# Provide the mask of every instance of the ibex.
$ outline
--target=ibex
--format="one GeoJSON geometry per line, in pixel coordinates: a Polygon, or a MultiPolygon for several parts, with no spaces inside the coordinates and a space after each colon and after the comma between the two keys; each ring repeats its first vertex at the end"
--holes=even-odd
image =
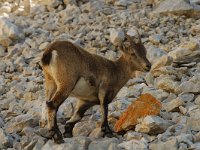
{"type": "Polygon", "coordinates": [[[140,35],[138,34],[139,38],[133,38],[126,34],[125,39],[120,48],[122,52],[122,56],[118,60],[112,61],[97,55],[89,53],[82,48],[68,41],[58,41],[54,42],[47,47],[43,54],[41,61],[42,66],[45,78],[46,94],[47,101],[46,102],[46,106],[48,130],[49,130],[48,135],[51,139],[52,137],[56,143],[62,143],[63,141],[62,135],[57,125],[57,121],[56,117],[57,111],[59,107],[65,100],[70,95],[77,97],[79,100],[77,103],[75,111],[72,117],[66,122],[64,136],[67,137],[72,137],[72,130],[75,124],[80,121],[87,109],[96,104],[100,104],[101,114],[101,130],[104,136],[108,136],[112,134],[108,124],[107,118],[108,110],[108,105],[115,97],[118,92],[126,83],[132,76],[135,71],[149,71],[151,67],[151,64],[146,57],[146,50],[141,41],[140,35]]]}

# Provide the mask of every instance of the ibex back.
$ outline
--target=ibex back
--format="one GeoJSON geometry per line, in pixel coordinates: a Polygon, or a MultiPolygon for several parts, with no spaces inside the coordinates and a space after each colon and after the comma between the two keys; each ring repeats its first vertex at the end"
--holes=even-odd
{"type": "Polygon", "coordinates": [[[74,113],[72,117],[66,123],[64,137],[72,137],[72,130],[75,124],[76,123],[81,120],[86,110],[92,106],[98,104],[100,104],[102,118],[101,123],[101,129],[105,136],[110,136],[112,133],[108,125],[107,117],[108,111],[108,105],[115,97],[118,92],[126,83],[132,76],[135,71],[150,71],[151,64],[146,57],[146,50],[141,41],[140,35],[138,40],[134,39],[127,35],[125,36],[125,40],[120,47],[122,51],[122,56],[116,61],[111,61],[104,58],[100,56],[92,54],[77,46],[68,41],[57,41],[48,46],[43,54],[41,61],[45,77],[46,91],[46,96],[47,100],[46,102],[47,120],[49,133],[49,137],[53,138],[56,143],[60,143],[63,142],[62,135],[58,128],[57,123],[56,114],[59,107],[65,100],[69,95],[73,95],[79,99],[74,113]]]}

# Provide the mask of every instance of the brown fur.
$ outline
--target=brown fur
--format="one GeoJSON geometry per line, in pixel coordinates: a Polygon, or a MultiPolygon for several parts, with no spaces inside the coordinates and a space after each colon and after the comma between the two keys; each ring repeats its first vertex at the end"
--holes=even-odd
{"type": "Polygon", "coordinates": [[[118,92],[131,77],[135,70],[145,71],[150,69],[150,64],[146,57],[146,50],[141,42],[137,43],[132,40],[128,35],[126,41],[123,43],[121,48],[123,53],[121,57],[116,61],[111,61],[104,58],[100,56],[92,54],[79,47],[68,41],[57,41],[51,44],[45,51],[41,60],[44,72],[45,78],[47,103],[46,110],[47,108],[47,119],[50,136],[54,138],[55,142],[59,143],[62,142],[62,137],[60,132],[57,126],[56,119],[56,113],[59,107],[68,96],[71,95],[75,96],[80,99],[77,104],[75,113],[71,118],[66,124],[66,129],[65,136],[72,136],[72,131],[74,124],[80,120],[83,116],[86,110],[92,106],[96,104],[100,104],[101,108],[102,116],[102,122],[101,126],[102,130],[105,134],[110,134],[110,130],[107,121],[108,105],[114,98],[118,92]]]}

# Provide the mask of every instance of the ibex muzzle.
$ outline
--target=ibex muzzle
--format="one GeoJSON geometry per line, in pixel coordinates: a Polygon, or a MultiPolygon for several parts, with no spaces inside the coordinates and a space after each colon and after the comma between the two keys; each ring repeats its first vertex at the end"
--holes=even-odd
{"type": "Polygon", "coordinates": [[[124,41],[120,47],[123,53],[121,57],[116,61],[111,61],[104,58],[100,56],[89,53],[80,47],[79,47],[68,41],[57,41],[53,43],[48,46],[43,54],[41,61],[45,77],[46,93],[46,97],[47,99],[46,104],[47,120],[49,132],[48,136],[53,138],[56,143],[60,143],[63,142],[62,135],[58,128],[57,123],[56,114],[59,107],[65,100],[70,95],[77,97],[79,100],[76,106],[75,111],[71,119],[66,122],[64,137],[72,137],[72,130],[76,122],[80,121],[84,114],[87,109],[96,104],[100,104],[102,118],[101,123],[101,128],[103,133],[107,136],[111,136],[111,131],[108,125],[107,117],[108,111],[108,104],[114,99],[118,92],[126,83],[130,79],[132,75],[135,71],[150,71],[151,64],[146,57],[146,50],[141,41],[140,35],[138,40],[127,35],[124,41]]]}

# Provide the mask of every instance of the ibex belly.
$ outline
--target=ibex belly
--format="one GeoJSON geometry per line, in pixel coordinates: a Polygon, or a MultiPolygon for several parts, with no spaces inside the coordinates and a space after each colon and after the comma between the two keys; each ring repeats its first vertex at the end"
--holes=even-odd
{"type": "Polygon", "coordinates": [[[71,95],[81,99],[84,100],[91,101],[95,101],[97,100],[96,87],[93,85],[92,84],[90,80],[83,77],[81,77],[76,84],[71,94],[71,95]]]}

